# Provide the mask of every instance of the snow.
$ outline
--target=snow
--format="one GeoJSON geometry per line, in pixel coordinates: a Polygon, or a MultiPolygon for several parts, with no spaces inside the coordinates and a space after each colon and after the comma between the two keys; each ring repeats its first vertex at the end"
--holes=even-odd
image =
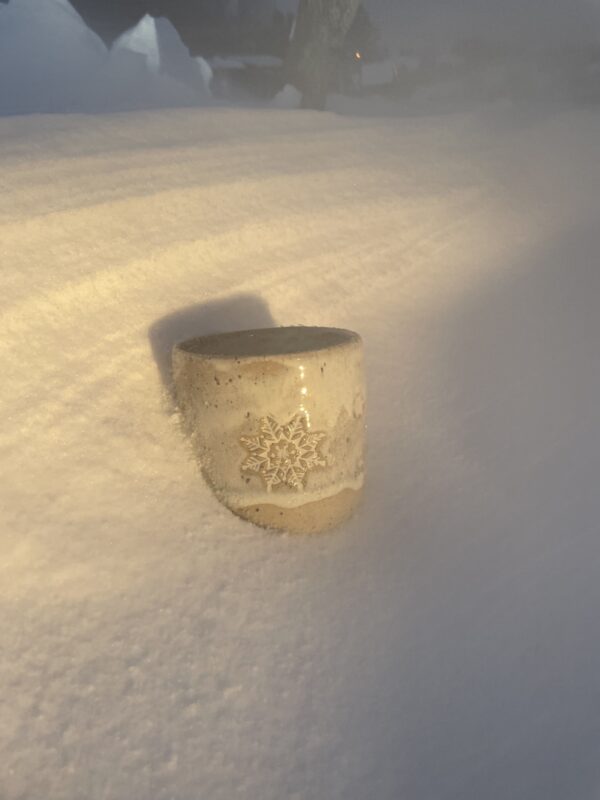
{"type": "Polygon", "coordinates": [[[0,115],[48,112],[82,112],[91,113],[171,106],[197,106],[211,103],[207,87],[210,79],[210,69],[205,61],[191,58],[171,24],[165,19],[144,18],[134,30],[124,35],[109,52],[102,42],[87,26],[66,0],[13,0],[9,5],[0,5],[0,115]]]}
{"type": "Polygon", "coordinates": [[[286,84],[275,96],[271,102],[271,104],[274,108],[285,109],[296,109],[300,107],[301,103],[301,94],[295,87],[290,84],[286,84]]]}
{"type": "Polygon", "coordinates": [[[242,70],[245,68],[245,64],[238,58],[216,56],[209,59],[210,66],[214,69],[223,69],[242,70]]]}
{"type": "Polygon", "coordinates": [[[207,61],[199,57],[192,58],[176,30],[168,19],[162,17],[157,19],[146,14],[133,29],[124,33],[115,43],[113,50],[136,53],[145,56],[149,72],[154,75],[164,74],[179,83],[186,85],[200,93],[207,95],[212,71],[207,61]]]}
{"type": "Polygon", "coordinates": [[[600,119],[597,111],[553,108],[541,113],[499,105],[471,113],[375,118],[274,110],[178,109],[102,115],[35,115],[0,119],[0,365],[1,371],[0,658],[0,794],[4,800],[63,800],[318,799],[531,798],[587,800],[600,794],[599,675],[600,464],[599,235],[600,119]],[[368,352],[369,480],[364,506],[356,518],[332,534],[310,538],[271,534],[235,518],[215,500],[201,478],[169,393],[169,354],[172,343],[193,334],[272,324],[321,324],[354,328],[363,334],[368,352]]]}
{"type": "Polygon", "coordinates": [[[244,66],[265,67],[273,67],[275,68],[283,66],[283,59],[278,57],[266,55],[254,55],[250,54],[248,55],[241,55],[237,57],[240,60],[244,66]]]}
{"type": "Polygon", "coordinates": [[[145,15],[136,26],[122,34],[114,44],[114,49],[118,51],[121,49],[145,56],[148,67],[152,73],[158,73],[160,70],[160,57],[157,28],[155,19],[149,15],[145,15]]]}

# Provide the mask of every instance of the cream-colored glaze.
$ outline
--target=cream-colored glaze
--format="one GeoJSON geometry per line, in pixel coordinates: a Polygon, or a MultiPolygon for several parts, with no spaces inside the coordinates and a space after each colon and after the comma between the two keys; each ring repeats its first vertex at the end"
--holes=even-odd
{"type": "Polygon", "coordinates": [[[334,329],[294,327],[269,329],[203,337],[176,346],[173,355],[173,372],[177,398],[189,433],[206,478],[221,501],[235,511],[242,508],[272,505],[286,509],[293,509],[333,497],[343,491],[360,492],[364,475],[364,392],[362,342],[356,333],[334,329]]]}

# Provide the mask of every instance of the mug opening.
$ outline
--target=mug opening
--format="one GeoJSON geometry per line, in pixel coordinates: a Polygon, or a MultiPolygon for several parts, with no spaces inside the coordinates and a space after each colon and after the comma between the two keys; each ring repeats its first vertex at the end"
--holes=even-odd
{"type": "Polygon", "coordinates": [[[291,326],[239,331],[202,336],[179,343],[176,347],[184,352],[201,356],[233,358],[300,354],[318,351],[359,342],[361,337],[353,331],[335,328],[302,326],[291,326]]]}

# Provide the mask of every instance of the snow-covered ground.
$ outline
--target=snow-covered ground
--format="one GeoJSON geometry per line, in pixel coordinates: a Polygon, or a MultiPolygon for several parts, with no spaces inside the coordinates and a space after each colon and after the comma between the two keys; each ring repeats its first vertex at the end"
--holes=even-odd
{"type": "Polygon", "coordinates": [[[0,119],[0,489],[0,796],[5,800],[288,800],[465,800],[594,800],[600,796],[600,385],[599,244],[600,115],[594,110],[520,114],[500,106],[476,113],[376,119],[276,110],[171,110],[95,116],[31,116],[0,119]],[[354,520],[329,535],[309,537],[270,534],[230,515],[204,485],[178,422],[169,389],[169,350],[174,341],[203,332],[297,322],[357,328],[367,343],[369,396],[369,479],[364,508],[354,520]]]}

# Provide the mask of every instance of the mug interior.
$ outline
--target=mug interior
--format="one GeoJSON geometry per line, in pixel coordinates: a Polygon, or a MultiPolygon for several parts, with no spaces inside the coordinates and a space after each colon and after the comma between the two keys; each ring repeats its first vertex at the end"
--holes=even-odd
{"type": "Polygon", "coordinates": [[[323,327],[295,326],[291,327],[279,327],[231,332],[198,337],[178,344],[177,348],[185,352],[202,356],[232,358],[286,355],[312,352],[355,343],[360,341],[359,335],[349,330],[323,327]]]}

